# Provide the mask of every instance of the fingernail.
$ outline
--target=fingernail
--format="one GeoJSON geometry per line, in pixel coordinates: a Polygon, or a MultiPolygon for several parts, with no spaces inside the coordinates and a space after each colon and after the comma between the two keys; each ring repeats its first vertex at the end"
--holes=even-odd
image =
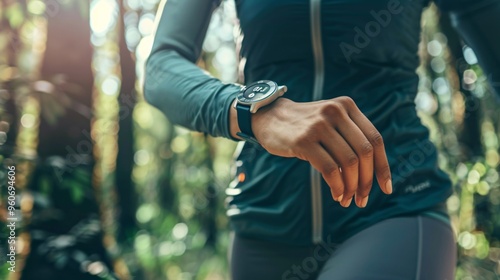
{"type": "Polygon", "coordinates": [[[337,197],[336,201],[340,203],[342,201],[343,195],[342,193],[339,197],[337,197]]]}
{"type": "Polygon", "coordinates": [[[368,200],[369,196],[367,196],[361,200],[361,206],[362,208],[366,207],[368,200]]]}
{"type": "Polygon", "coordinates": [[[342,205],[342,206],[346,208],[349,207],[352,201],[352,196],[346,203],[342,205]]]}
{"type": "Polygon", "coordinates": [[[393,190],[392,187],[392,181],[390,178],[386,183],[386,191],[390,194],[391,194],[393,190]]]}

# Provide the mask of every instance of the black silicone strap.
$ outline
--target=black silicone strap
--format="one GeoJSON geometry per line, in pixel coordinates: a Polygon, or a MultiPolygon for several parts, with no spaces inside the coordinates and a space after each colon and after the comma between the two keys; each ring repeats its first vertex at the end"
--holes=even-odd
{"type": "Polygon", "coordinates": [[[241,131],[243,133],[251,137],[254,137],[251,126],[251,117],[250,106],[237,103],[236,108],[237,112],[238,124],[241,131]]]}
{"type": "Polygon", "coordinates": [[[250,142],[257,145],[261,145],[260,144],[257,139],[253,137],[248,135],[241,132],[237,132],[236,134],[245,141],[250,142]]]}

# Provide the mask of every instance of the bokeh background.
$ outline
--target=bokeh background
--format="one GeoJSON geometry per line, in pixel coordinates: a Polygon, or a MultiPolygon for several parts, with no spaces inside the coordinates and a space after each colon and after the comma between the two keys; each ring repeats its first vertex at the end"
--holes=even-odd
{"type": "MultiPolygon", "coordinates": [[[[16,273],[8,273],[6,259],[6,168],[0,172],[1,197],[0,201],[0,279],[211,279],[228,279],[227,270],[228,225],[224,207],[225,189],[232,179],[232,155],[236,144],[226,139],[217,139],[174,126],[158,111],[145,102],[141,93],[145,61],[153,41],[156,13],[164,5],[158,0],[0,0],[0,158],[3,166],[16,165],[18,232],[16,273]]],[[[440,164],[452,177],[455,191],[448,204],[458,242],[459,256],[457,279],[498,279],[500,255],[500,217],[499,144],[500,117],[497,99],[489,87],[472,50],[463,44],[451,26],[448,17],[431,5],[422,17],[421,67],[417,70],[421,79],[416,104],[423,122],[430,128],[433,141],[440,149],[440,164]]],[[[239,81],[237,66],[238,24],[233,0],[226,0],[214,14],[204,45],[204,52],[198,64],[226,83],[239,81]]]]}

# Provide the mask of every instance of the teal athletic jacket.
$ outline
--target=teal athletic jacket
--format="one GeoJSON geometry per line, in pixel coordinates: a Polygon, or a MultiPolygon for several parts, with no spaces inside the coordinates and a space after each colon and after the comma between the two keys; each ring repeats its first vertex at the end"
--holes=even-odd
{"type": "MultiPolygon", "coordinates": [[[[329,188],[320,175],[308,162],[295,158],[284,158],[272,155],[259,146],[248,142],[241,147],[237,159],[237,172],[246,174],[243,182],[235,181],[229,185],[226,192],[230,199],[226,210],[235,233],[243,236],[290,244],[305,245],[323,242],[341,242],[361,230],[384,219],[418,213],[438,213],[452,192],[450,178],[438,168],[436,147],[429,141],[429,131],[421,123],[416,111],[414,100],[417,92],[418,78],[416,70],[419,65],[418,47],[420,38],[422,10],[430,3],[425,0],[235,0],[243,38],[240,53],[246,62],[244,66],[245,84],[268,78],[288,87],[285,97],[300,103],[349,95],[383,136],[392,174],[394,192],[390,195],[383,195],[375,179],[367,207],[362,209],[355,207],[344,208],[332,199],[329,188]]],[[[208,134],[232,139],[229,129],[229,109],[240,88],[239,84],[224,84],[195,65],[200,53],[212,12],[220,3],[216,0],[168,0],[162,13],[151,54],[147,62],[144,91],[146,100],[166,114],[173,123],[208,134]]],[[[449,12],[458,31],[475,52],[482,66],[496,90],[500,90],[500,0],[441,0],[436,3],[443,12],[449,12]]]]}

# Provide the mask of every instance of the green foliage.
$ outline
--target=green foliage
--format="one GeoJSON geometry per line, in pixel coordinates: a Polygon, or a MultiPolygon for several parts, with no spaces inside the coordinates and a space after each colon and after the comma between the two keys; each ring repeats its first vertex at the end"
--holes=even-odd
{"type": "Polygon", "coordinates": [[[7,18],[11,27],[14,28],[19,28],[24,22],[25,16],[22,9],[22,5],[20,3],[16,3],[12,5],[11,5],[6,8],[6,13],[8,16],[7,18]]]}

